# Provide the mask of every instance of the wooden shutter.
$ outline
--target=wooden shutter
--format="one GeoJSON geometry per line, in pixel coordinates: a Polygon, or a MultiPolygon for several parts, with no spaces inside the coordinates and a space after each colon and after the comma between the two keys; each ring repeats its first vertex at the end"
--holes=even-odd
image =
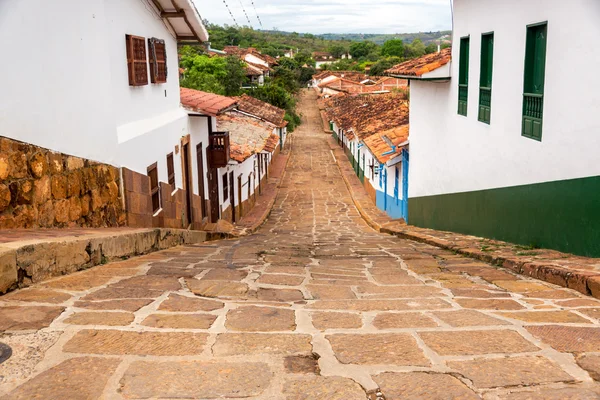
{"type": "Polygon", "coordinates": [[[460,39],[459,77],[458,114],[465,116],[467,116],[468,102],[468,92],[469,70],[469,61],[470,39],[468,36],[460,39]]]}
{"type": "Polygon", "coordinates": [[[165,41],[155,38],[148,39],[148,44],[150,55],[150,75],[152,83],[166,83],[167,79],[167,66],[166,62],[167,58],[165,41]]]}
{"type": "Polygon", "coordinates": [[[537,25],[528,26],[527,31],[524,86],[522,135],[526,137],[541,141],[542,133],[544,101],[544,90],[546,58],[547,23],[535,24],[537,25]]]}
{"type": "Polygon", "coordinates": [[[129,83],[130,86],[142,86],[148,84],[147,61],[145,43],[145,38],[131,35],[126,35],[126,41],[127,59],[129,83]]]}
{"type": "Polygon", "coordinates": [[[175,183],[175,177],[174,162],[173,153],[171,153],[167,155],[167,161],[168,179],[168,183],[173,186],[173,190],[174,189],[175,183]]]}
{"type": "Polygon", "coordinates": [[[157,162],[148,167],[147,172],[148,176],[150,179],[150,186],[152,199],[153,213],[156,213],[160,208],[160,194],[158,181],[157,162]]]}
{"type": "Polygon", "coordinates": [[[226,172],[222,177],[223,191],[223,201],[229,200],[228,199],[228,177],[226,172]]]}
{"type": "Polygon", "coordinates": [[[485,123],[489,124],[491,119],[491,101],[492,83],[493,59],[494,33],[482,34],[480,74],[480,80],[479,107],[478,120],[485,123]]]}

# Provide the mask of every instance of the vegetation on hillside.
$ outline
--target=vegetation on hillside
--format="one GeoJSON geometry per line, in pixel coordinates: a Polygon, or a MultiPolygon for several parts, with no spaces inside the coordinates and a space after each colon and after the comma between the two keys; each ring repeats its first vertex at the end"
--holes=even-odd
{"type": "Polygon", "coordinates": [[[434,32],[414,34],[390,35],[317,35],[272,31],[260,31],[247,27],[220,26],[206,22],[209,31],[212,49],[222,49],[226,46],[252,47],[264,54],[279,58],[278,63],[264,85],[243,89],[248,86],[244,62],[235,56],[209,56],[203,46],[184,46],[180,48],[180,65],[185,71],[181,82],[181,86],[228,96],[235,96],[245,93],[286,110],[286,119],[289,123],[288,128],[291,132],[300,122],[300,118],[297,114],[295,96],[301,87],[305,86],[316,72],[315,61],[312,57],[313,52],[318,51],[330,52],[337,59],[348,53],[353,59],[341,59],[335,63],[322,66],[321,69],[365,71],[368,67],[371,75],[380,76],[387,69],[403,61],[436,51],[439,42],[444,44],[443,40],[435,42],[450,32],[434,32]],[[284,57],[292,49],[294,57],[284,57]]]}

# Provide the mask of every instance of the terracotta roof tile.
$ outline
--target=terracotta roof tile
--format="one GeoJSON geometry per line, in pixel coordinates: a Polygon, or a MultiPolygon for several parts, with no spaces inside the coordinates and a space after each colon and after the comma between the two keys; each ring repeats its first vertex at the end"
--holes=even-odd
{"type": "Polygon", "coordinates": [[[180,88],[181,105],[186,109],[215,116],[237,104],[237,100],[232,98],[211,93],[185,88],[180,88]]]}
{"type": "Polygon", "coordinates": [[[313,75],[313,79],[321,80],[326,78],[330,76],[336,76],[334,77],[344,78],[351,81],[360,82],[371,77],[361,72],[353,71],[323,71],[323,72],[313,75]]]}
{"type": "Polygon", "coordinates": [[[236,111],[229,111],[222,114],[217,117],[217,127],[219,131],[228,131],[230,136],[230,156],[234,161],[242,162],[254,154],[264,150],[269,151],[267,147],[272,145],[273,126],[268,123],[240,113],[236,111]]]}
{"type": "Polygon", "coordinates": [[[421,77],[422,75],[435,70],[447,64],[451,61],[451,48],[447,48],[438,53],[428,54],[422,57],[404,62],[391,68],[386,71],[387,74],[409,76],[421,77]]]}
{"type": "Polygon", "coordinates": [[[285,115],[285,110],[279,108],[248,95],[245,94],[237,98],[238,102],[238,109],[242,111],[255,116],[272,123],[278,127],[282,127],[288,124],[284,119],[285,115]]]}
{"type": "Polygon", "coordinates": [[[359,82],[349,80],[345,78],[337,78],[334,80],[320,85],[320,87],[342,92],[353,94],[362,93],[385,92],[393,89],[404,88],[408,88],[408,81],[405,79],[390,77],[384,77],[373,83],[367,84],[363,84],[359,82]]]}
{"type": "Polygon", "coordinates": [[[401,93],[386,93],[384,94],[352,95],[338,96],[333,97],[327,100],[325,110],[330,120],[332,120],[340,127],[353,136],[355,135],[362,140],[374,134],[396,128],[409,123],[409,111],[408,102],[405,95],[401,93]]]}
{"type": "Polygon", "coordinates": [[[384,163],[391,159],[396,157],[401,154],[402,147],[397,147],[394,152],[390,152],[393,150],[388,141],[394,146],[399,146],[408,141],[409,135],[409,125],[405,124],[385,131],[382,131],[372,135],[364,140],[364,142],[371,152],[380,163],[384,163]]]}

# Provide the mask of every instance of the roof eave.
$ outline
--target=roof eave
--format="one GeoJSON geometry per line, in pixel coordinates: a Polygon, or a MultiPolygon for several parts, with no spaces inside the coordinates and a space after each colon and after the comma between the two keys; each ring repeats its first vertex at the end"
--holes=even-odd
{"type": "Polygon", "coordinates": [[[161,18],[174,32],[178,43],[203,43],[209,41],[209,35],[207,30],[199,13],[192,0],[171,0],[173,7],[168,9],[158,0],[151,0],[158,10],[161,18]]]}
{"type": "Polygon", "coordinates": [[[410,80],[431,81],[448,81],[452,80],[450,76],[438,77],[434,77],[426,78],[428,77],[410,75],[394,74],[390,73],[389,76],[396,78],[410,80]]]}

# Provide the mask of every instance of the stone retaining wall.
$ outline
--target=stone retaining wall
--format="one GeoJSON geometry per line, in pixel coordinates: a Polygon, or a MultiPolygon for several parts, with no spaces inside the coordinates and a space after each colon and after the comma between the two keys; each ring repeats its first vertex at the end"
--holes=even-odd
{"type": "Polygon", "coordinates": [[[112,166],[65,154],[0,136],[0,229],[66,227],[114,227],[124,225],[126,221],[119,189],[120,180],[119,169],[112,166]]]}

